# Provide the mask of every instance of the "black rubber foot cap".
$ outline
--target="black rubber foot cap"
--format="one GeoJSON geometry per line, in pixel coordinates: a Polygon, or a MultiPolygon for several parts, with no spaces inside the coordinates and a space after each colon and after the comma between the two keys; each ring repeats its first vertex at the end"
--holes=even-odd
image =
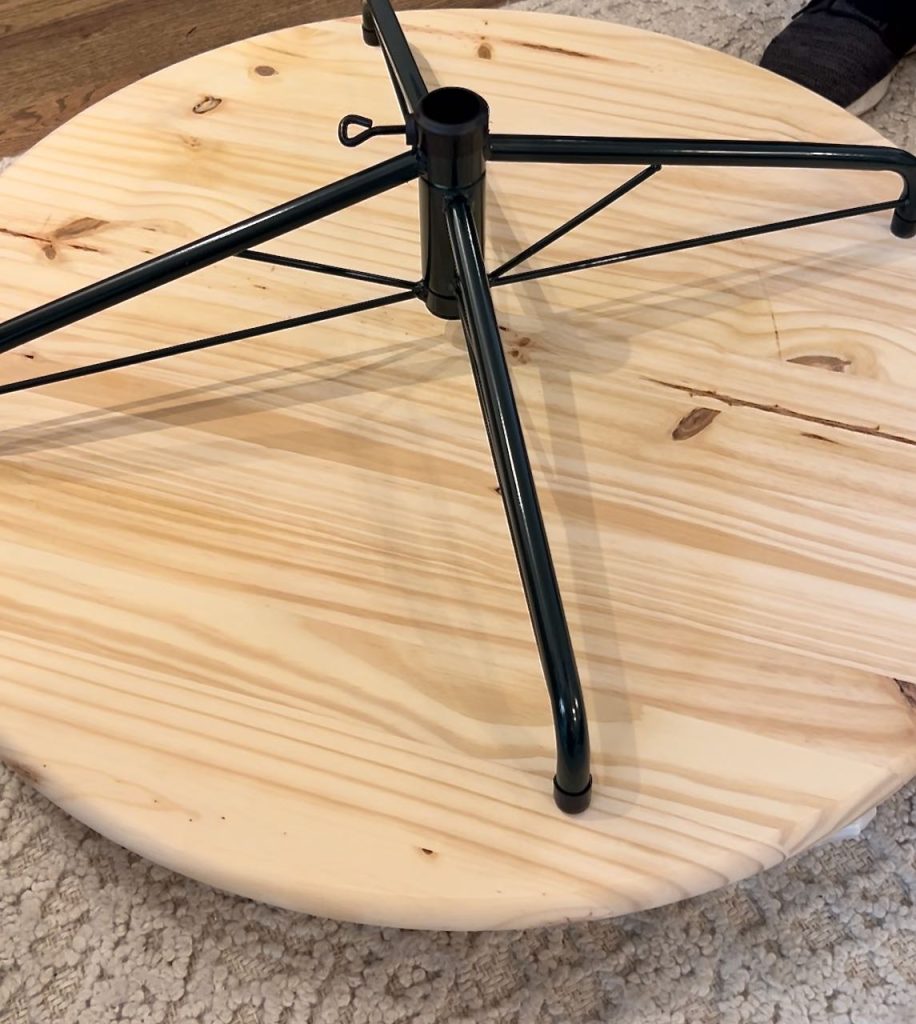
{"type": "Polygon", "coordinates": [[[909,238],[916,237],[916,221],[906,219],[895,211],[892,221],[891,230],[894,235],[901,238],[909,238]]]}
{"type": "Polygon", "coordinates": [[[589,776],[589,782],[587,787],[579,793],[573,794],[567,792],[559,787],[555,777],[553,786],[556,805],[563,812],[569,814],[578,814],[583,812],[589,807],[592,789],[592,780],[589,776]]]}
{"type": "Polygon", "coordinates": [[[362,29],[362,37],[365,44],[371,46],[380,46],[377,34],[374,30],[369,30],[364,27],[362,29]]]}

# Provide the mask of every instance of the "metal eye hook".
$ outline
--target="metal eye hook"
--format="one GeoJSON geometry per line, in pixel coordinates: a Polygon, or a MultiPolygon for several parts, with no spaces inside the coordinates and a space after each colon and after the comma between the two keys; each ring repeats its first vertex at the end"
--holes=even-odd
{"type": "Polygon", "coordinates": [[[358,146],[370,139],[379,136],[407,135],[407,125],[374,126],[372,119],[361,115],[349,114],[342,118],[338,126],[338,138],[342,145],[351,148],[358,146]],[[365,129],[357,134],[351,134],[350,129],[354,127],[359,127],[365,129]]]}

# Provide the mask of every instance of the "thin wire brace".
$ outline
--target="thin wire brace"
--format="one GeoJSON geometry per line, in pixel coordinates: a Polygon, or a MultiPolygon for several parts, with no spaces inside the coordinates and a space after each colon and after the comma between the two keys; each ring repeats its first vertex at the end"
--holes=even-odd
{"type": "Polygon", "coordinates": [[[362,301],[235,331],[184,342],[158,349],[149,350],[91,364],[0,385],[0,396],[141,364],[216,347],[285,330],[331,320],[395,304],[417,297],[416,288],[408,291],[362,301]]]}
{"type": "Polygon", "coordinates": [[[408,280],[340,266],[252,250],[247,250],[236,254],[236,258],[267,264],[308,271],[330,276],[361,281],[401,289],[412,289],[416,287],[415,283],[408,280]]]}
{"type": "Polygon", "coordinates": [[[900,205],[898,199],[820,214],[696,237],[689,239],[606,255],[498,277],[491,275],[492,286],[499,286],[520,283],[652,257],[765,234],[788,230],[895,209],[900,205]]]}
{"type": "Polygon", "coordinates": [[[574,229],[604,210],[660,171],[661,165],[651,165],[635,175],[596,202],[562,224],[502,264],[489,275],[492,283],[512,269],[525,261],[574,229]]]}

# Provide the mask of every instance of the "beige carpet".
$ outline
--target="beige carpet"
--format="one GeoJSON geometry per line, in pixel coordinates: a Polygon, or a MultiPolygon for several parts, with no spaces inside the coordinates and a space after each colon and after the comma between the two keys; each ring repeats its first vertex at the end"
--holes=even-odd
{"type": "MultiPolygon", "coordinates": [[[[73,821],[0,766],[0,1024],[177,1024],[188,1021],[225,1024],[446,1024],[584,1024],[613,1021],[617,1024],[916,1024],[916,786],[887,802],[862,838],[817,850],[749,882],[676,906],[609,922],[519,933],[467,934],[410,932],[346,925],[279,910],[226,895],[149,864],[73,821]]],[[[676,34],[753,59],[795,5],[790,0],[537,0],[521,6],[603,17],[676,34]]],[[[872,122],[901,144],[916,148],[916,59],[911,59],[872,122]]]]}

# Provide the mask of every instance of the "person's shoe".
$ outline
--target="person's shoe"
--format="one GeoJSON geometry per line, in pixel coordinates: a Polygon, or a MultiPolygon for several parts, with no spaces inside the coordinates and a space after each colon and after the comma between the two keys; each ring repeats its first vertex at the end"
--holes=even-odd
{"type": "Polygon", "coordinates": [[[811,0],[771,42],[760,61],[762,66],[806,87],[860,116],[877,105],[886,93],[895,67],[905,55],[916,47],[916,0],[811,0]]]}

